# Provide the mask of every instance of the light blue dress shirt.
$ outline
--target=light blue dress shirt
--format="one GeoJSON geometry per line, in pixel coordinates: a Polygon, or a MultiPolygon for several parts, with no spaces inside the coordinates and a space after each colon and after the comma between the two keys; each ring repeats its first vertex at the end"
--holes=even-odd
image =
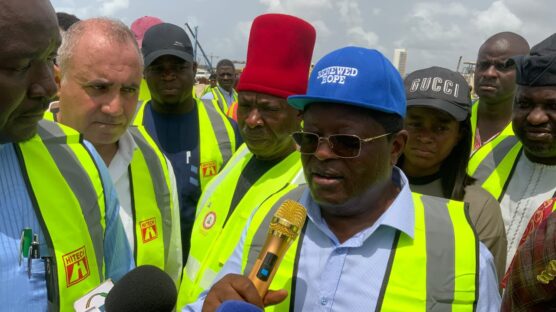
{"type": "MultiPolygon", "coordinates": [[[[21,266],[18,264],[20,237],[22,229],[31,228],[33,232],[39,235],[40,250],[43,254],[47,252],[46,243],[24,182],[20,167],[12,144],[0,144],[0,311],[47,311],[47,295],[44,260],[40,259],[32,260],[32,272],[30,279],[27,274],[27,259],[23,259],[21,266]]],[[[103,161],[90,143],[85,142],[99,168],[107,197],[105,238],[104,245],[105,265],[107,278],[118,280],[134,267],[134,262],[119,215],[119,205],[116,193],[105,165],[103,161]]]]}
{"type": "MultiPolygon", "coordinates": [[[[232,92],[229,92],[222,88],[221,86],[217,85],[218,90],[220,91],[227,103],[223,103],[226,107],[226,109],[230,107],[234,101],[234,97],[235,89],[232,89],[232,92]]],[[[200,98],[203,100],[212,100],[214,99],[214,95],[212,92],[208,92],[200,98]]]]}
{"type": "MultiPolygon", "coordinates": [[[[303,195],[300,201],[307,209],[309,219],[299,259],[295,295],[295,311],[374,311],[382,284],[396,231],[401,231],[414,238],[414,223],[415,217],[412,197],[407,178],[398,168],[394,168],[393,175],[394,182],[401,187],[401,191],[393,203],[372,226],[360,232],[341,244],[321,216],[320,209],[311,197],[308,189],[303,195]]],[[[477,308],[479,312],[488,311],[499,312],[500,298],[495,268],[492,255],[481,242],[480,247],[479,298],[477,308]]],[[[217,281],[228,273],[240,273],[246,230],[233,254],[214,281],[217,281]]],[[[182,311],[200,311],[207,292],[203,292],[197,302],[185,307],[182,311]]]]}

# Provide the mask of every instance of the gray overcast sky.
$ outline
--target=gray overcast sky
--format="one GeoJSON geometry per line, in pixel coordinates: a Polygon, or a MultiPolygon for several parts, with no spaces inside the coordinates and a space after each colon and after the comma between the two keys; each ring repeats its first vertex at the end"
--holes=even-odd
{"type": "Polygon", "coordinates": [[[198,26],[200,42],[207,53],[214,56],[215,62],[219,59],[245,60],[248,35],[252,19],[261,14],[271,12],[291,14],[303,18],[312,24],[317,30],[317,40],[313,57],[313,63],[330,51],[348,45],[354,45],[377,49],[392,60],[394,48],[405,48],[408,52],[408,72],[435,65],[455,70],[460,55],[464,61],[475,60],[477,50],[484,40],[493,34],[502,31],[513,31],[525,37],[532,46],[556,31],[556,0],[469,0],[465,1],[353,0],[161,0],[51,0],[56,10],[72,13],[81,18],[107,16],[120,19],[129,26],[138,17],[146,15],[156,16],[168,22],[183,26],[186,21],[192,26],[198,26]]]}

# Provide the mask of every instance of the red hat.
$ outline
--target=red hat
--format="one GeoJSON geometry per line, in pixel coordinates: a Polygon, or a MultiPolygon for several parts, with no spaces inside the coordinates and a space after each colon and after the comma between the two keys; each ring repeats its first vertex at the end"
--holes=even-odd
{"type": "Polygon", "coordinates": [[[306,91],[312,55],[316,37],[316,32],[313,26],[301,19],[293,16],[281,14],[267,14],[256,17],[252,25],[249,39],[246,65],[242,73],[236,91],[253,91],[272,95],[284,98],[296,94],[304,94],[306,91]]]}
{"type": "Polygon", "coordinates": [[[148,16],[144,16],[137,19],[132,23],[130,28],[131,30],[134,34],[140,48],[142,46],[142,42],[144,35],[148,29],[150,29],[152,26],[157,25],[162,23],[164,22],[160,19],[156,17],[148,16]]]}

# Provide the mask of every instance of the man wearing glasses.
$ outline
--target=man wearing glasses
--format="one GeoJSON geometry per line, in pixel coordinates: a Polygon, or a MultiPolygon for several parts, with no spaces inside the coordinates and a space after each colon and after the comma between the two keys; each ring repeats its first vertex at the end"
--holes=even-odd
{"type": "Polygon", "coordinates": [[[523,37],[511,32],[502,32],[492,36],[483,43],[478,52],[474,80],[475,93],[479,96],[480,100],[475,103],[472,111],[473,145],[473,151],[490,141],[505,129],[511,129],[510,120],[511,122],[512,105],[516,87],[515,82],[515,64],[510,58],[517,55],[526,55],[529,51],[529,45],[523,37]]]}
{"type": "MultiPolygon", "coordinates": [[[[289,96],[288,104],[303,111],[303,130],[292,135],[299,147],[307,185],[298,187],[282,197],[299,201],[307,210],[307,221],[300,234],[286,254],[270,286],[270,290],[262,299],[246,275],[253,267],[264,240],[267,228],[254,221],[260,216],[254,215],[239,244],[217,278],[218,282],[194,305],[187,307],[186,311],[199,311],[204,299],[203,311],[214,311],[223,302],[231,299],[247,301],[260,307],[273,304],[264,311],[413,311],[440,310],[499,311],[500,298],[492,255],[482,243],[478,242],[463,203],[410,192],[408,180],[400,169],[394,166],[404,148],[408,133],[402,128],[406,101],[402,79],[390,62],[378,51],[355,47],[347,47],[335,51],[322,58],[314,67],[306,95],[289,96]],[[253,239],[248,239],[248,234],[253,232],[253,239]]],[[[263,219],[268,220],[278,208],[276,203],[263,219]]]]}
{"type": "Polygon", "coordinates": [[[479,183],[499,201],[502,190],[492,181],[488,181],[481,172],[480,166],[488,165],[487,161],[495,154],[497,159],[507,155],[506,162],[495,164],[504,168],[515,159],[519,150],[518,141],[514,134],[511,123],[512,107],[516,88],[515,79],[516,75],[515,64],[511,57],[518,55],[526,55],[529,51],[529,45],[525,39],[519,35],[511,32],[502,32],[492,36],[483,43],[478,52],[474,81],[475,92],[480,98],[473,104],[471,113],[472,139],[472,151],[469,164],[469,174],[478,179],[479,183]]]}

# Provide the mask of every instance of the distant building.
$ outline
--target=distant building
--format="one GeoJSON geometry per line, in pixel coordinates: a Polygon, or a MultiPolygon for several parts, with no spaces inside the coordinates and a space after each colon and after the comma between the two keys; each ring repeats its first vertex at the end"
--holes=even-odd
{"type": "Polygon", "coordinates": [[[394,51],[393,64],[403,78],[406,76],[407,53],[406,49],[400,49],[402,48],[398,49],[395,49],[394,51]]]}

